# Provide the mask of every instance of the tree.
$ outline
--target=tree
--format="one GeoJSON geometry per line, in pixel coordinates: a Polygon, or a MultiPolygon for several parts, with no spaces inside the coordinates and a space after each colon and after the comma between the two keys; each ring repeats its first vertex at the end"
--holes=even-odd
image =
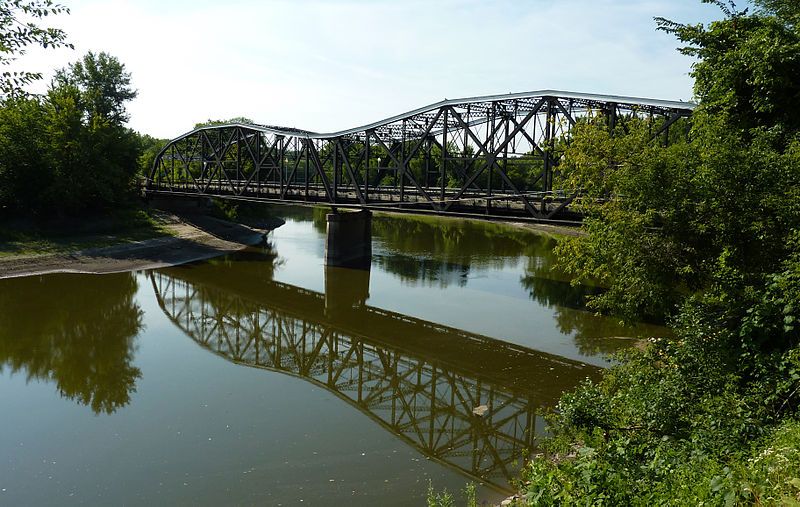
{"type": "Polygon", "coordinates": [[[695,94],[707,115],[726,115],[727,126],[748,130],[756,128],[778,129],[790,136],[800,130],[800,118],[796,113],[800,105],[797,77],[800,73],[800,30],[797,23],[800,18],[800,4],[791,0],[757,0],[758,13],[750,16],[747,10],[739,11],[733,1],[706,0],[719,6],[727,15],[727,19],[714,23],[709,26],[681,24],[657,17],[658,29],[675,35],[686,46],[679,49],[681,53],[698,58],[693,68],[692,76],[695,80],[695,94]]]}
{"type": "MultiPolygon", "coordinates": [[[[34,21],[43,19],[48,16],[69,13],[67,8],[50,0],[7,0],[0,3],[0,66],[8,66],[14,62],[17,57],[24,54],[28,46],[37,45],[45,48],[74,47],[66,41],[66,35],[61,29],[40,27],[34,21]]],[[[42,77],[41,73],[25,71],[5,71],[0,74],[0,94],[10,95],[18,91],[22,87],[42,77]]]]}
{"type": "Polygon", "coordinates": [[[577,126],[560,168],[565,179],[585,190],[585,236],[564,241],[557,249],[562,265],[580,280],[598,280],[609,288],[591,301],[594,308],[633,319],[648,315],[669,319],[676,336],[651,340],[641,351],[631,350],[597,383],[588,383],[563,397],[551,428],[556,438],[548,444],[559,460],[537,460],[528,468],[528,497],[537,504],[682,505],[797,504],[800,428],[795,421],[800,412],[800,179],[800,121],[794,116],[800,105],[800,4],[793,0],[756,0],[754,12],[740,11],[732,2],[706,0],[721,7],[726,18],[707,25],[684,25],[657,17],[658,27],[675,35],[685,46],[680,51],[698,57],[692,71],[699,106],[692,115],[688,138],[666,148],[651,140],[646,120],[629,120],[627,128],[610,129],[601,116],[577,126]]]}
{"type": "Polygon", "coordinates": [[[209,119],[203,122],[196,123],[194,127],[195,129],[208,126],[212,126],[232,124],[238,123],[245,124],[256,124],[252,120],[246,117],[234,117],[229,119],[223,120],[215,120],[209,119]]]}
{"type": "Polygon", "coordinates": [[[169,141],[168,139],[158,139],[146,134],[139,134],[138,137],[141,155],[139,157],[139,171],[142,176],[149,176],[152,170],[155,159],[160,151],[166,146],[169,141]]]}
{"type": "Polygon", "coordinates": [[[58,72],[48,92],[46,103],[48,118],[47,134],[53,156],[54,174],[51,198],[56,208],[63,212],[72,213],[118,205],[128,199],[134,188],[141,148],[137,134],[123,125],[126,118],[125,103],[137,94],[130,86],[130,75],[116,58],[104,53],[97,54],[88,53],[81,60],[58,72]]]}
{"type": "Polygon", "coordinates": [[[46,197],[41,191],[51,183],[52,173],[45,140],[41,134],[46,128],[45,110],[40,100],[33,97],[18,96],[7,98],[0,108],[0,212],[12,213],[24,210],[32,211],[40,209],[46,205],[46,197]]]}
{"type": "Polygon", "coordinates": [[[693,115],[689,140],[664,148],[650,141],[647,125],[641,121],[630,122],[627,133],[619,128],[611,132],[600,117],[578,126],[561,168],[572,185],[585,189],[587,197],[587,237],[568,241],[561,251],[570,270],[580,278],[600,279],[611,288],[594,302],[597,309],[621,313],[628,317],[674,315],[686,298],[724,285],[727,298],[746,306],[748,287],[759,286],[788,253],[789,236],[800,224],[800,210],[797,205],[800,173],[798,162],[800,123],[795,112],[800,109],[800,29],[781,14],[790,12],[790,3],[749,14],[737,11],[734,6],[715,2],[725,9],[728,17],[709,26],[680,24],[657,18],[659,28],[675,34],[686,45],[681,51],[699,58],[692,71],[700,105],[693,115]],[[590,198],[603,198],[602,204],[590,198]]]}
{"type": "Polygon", "coordinates": [[[104,52],[97,54],[89,51],[83,58],[57,73],[56,82],[62,84],[73,84],[80,90],[82,106],[88,116],[89,123],[94,119],[100,119],[112,125],[121,125],[129,120],[129,116],[125,109],[125,104],[136,97],[137,93],[131,86],[131,76],[125,69],[124,64],[120,63],[118,59],[104,52]]]}

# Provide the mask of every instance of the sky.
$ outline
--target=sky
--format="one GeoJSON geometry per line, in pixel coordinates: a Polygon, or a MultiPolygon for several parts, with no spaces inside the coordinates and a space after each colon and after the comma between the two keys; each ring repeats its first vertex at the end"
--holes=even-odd
{"type": "Polygon", "coordinates": [[[295,127],[320,132],[331,132],[368,123],[448,98],[550,89],[677,100],[692,99],[691,59],[676,52],[677,42],[671,35],[655,31],[654,15],[687,23],[708,22],[721,16],[717,8],[694,0],[234,0],[230,1],[183,0],[59,0],[72,10],[70,15],[47,18],[46,25],[63,28],[76,49],[45,50],[33,48],[16,63],[26,70],[43,72],[46,78],[32,89],[43,92],[54,70],[76,60],[88,51],[105,51],[118,58],[130,73],[138,95],[128,106],[130,128],[161,138],[175,138],[201,121],[244,116],[258,123],[295,127]]]}

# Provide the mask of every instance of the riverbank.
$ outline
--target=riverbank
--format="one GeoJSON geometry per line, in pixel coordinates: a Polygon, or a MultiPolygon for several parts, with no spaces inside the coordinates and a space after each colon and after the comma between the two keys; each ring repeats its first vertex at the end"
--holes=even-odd
{"type": "Polygon", "coordinates": [[[120,236],[106,235],[99,237],[94,235],[59,237],[55,247],[40,248],[41,241],[34,242],[34,248],[25,248],[25,243],[15,245],[14,251],[7,248],[0,253],[0,279],[5,278],[56,273],[88,273],[99,274],[166,267],[210,258],[236,251],[261,242],[265,233],[281,225],[283,221],[277,218],[271,218],[260,223],[258,229],[202,215],[177,215],[158,212],[154,226],[136,231],[127,231],[120,236]],[[70,248],[78,245],[92,245],[85,248],[70,248]],[[138,239],[133,241],[127,240],[132,237],[138,239]]]}
{"type": "MultiPolygon", "coordinates": [[[[238,250],[260,242],[265,233],[283,224],[283,220],[270,213],[255,213],[246,221],[250,226],[194,213],[180,215],[161,211],[140,211],[132,215],[110,219],[95,219],[57,225],[31,234],[29,224],[12,228],[11,236],[17,236],[12,240],[8,240],[9,230],[0,230],[0,279],[60,272],[91,273],[97,274],[166,267],[210,258],[238,250]]],[[[459,218],[436,216],[437,220],[464,220],[494,224],[555,236],[580,235],[580,229],[568,227],[475,218],[459,218]]],[[[379,212],[391,216],[398,214],[379,212]]]]}
{"type": "Polygon", "coordinates": [[[511,217],[507,218],[492,218],[473,215],[458,216],[452,215],[440,215],[433,213],[418,213],[396,212],[384,210],[373,211],[377,215],[416,217],[432,217],[438,220],[463,220],[484,223],[499,224],[511,227],[553,236],[581,236],[585,234],[580,226],[567,225],[563,225],[556,223],[543,223],[515,220],[511,217]]]}

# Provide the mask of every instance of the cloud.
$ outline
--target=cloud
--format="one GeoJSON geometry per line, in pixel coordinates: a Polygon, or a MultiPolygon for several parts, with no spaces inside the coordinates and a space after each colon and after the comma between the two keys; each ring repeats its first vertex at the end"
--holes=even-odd
{"type": "Polygon", "coordinates": [[[293,126],[320,131],[331,131],[362,124],[445,98],[549,88],[678,99],[691,98],[691,81],[687,74],[692,61],[674,52],[675,40],[654,30],[653,16],[662,15],[684,21],[706,20],[717,13],[693,0],[565,0],[435,1],[297,0],[213,2],[172,2],[105,0],[75,0],[70,16],[58,20],[76,46],[76,51],[32,51],[20,63],[42,69],[60,67],[89,50],[106,51],[118,57],[132,74],[139,96],[130,106],[132,128],[161,137],[173,137],[205,119],[245,116],[262,123],[293,126]]]}

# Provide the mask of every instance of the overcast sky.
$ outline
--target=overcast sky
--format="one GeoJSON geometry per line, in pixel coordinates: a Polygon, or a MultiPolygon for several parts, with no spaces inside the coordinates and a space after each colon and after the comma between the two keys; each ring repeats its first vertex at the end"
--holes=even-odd
{"type": "Polygon", "coordinates": [[[62,0],[73,11],[67,16],[48,19],[48,24],[65,28],[76,50],[32,50],[19,61],[27,69],[48,73],[90,51],[107,51],[125,64],[139,95],[129,106],[131,128],[159,137],[172,138],[190,129],[199,121],[244,116],[257,122],[327,132],[360,125],[447,98],[551,89],[681,100],[691,100],[690,59],[674,51],[678,44],[670,35],[655,31],[654,15],[682,22],[707,22],[721,16],[717,9],[694,0],[283,0],[266,1],[62,0]]]}

